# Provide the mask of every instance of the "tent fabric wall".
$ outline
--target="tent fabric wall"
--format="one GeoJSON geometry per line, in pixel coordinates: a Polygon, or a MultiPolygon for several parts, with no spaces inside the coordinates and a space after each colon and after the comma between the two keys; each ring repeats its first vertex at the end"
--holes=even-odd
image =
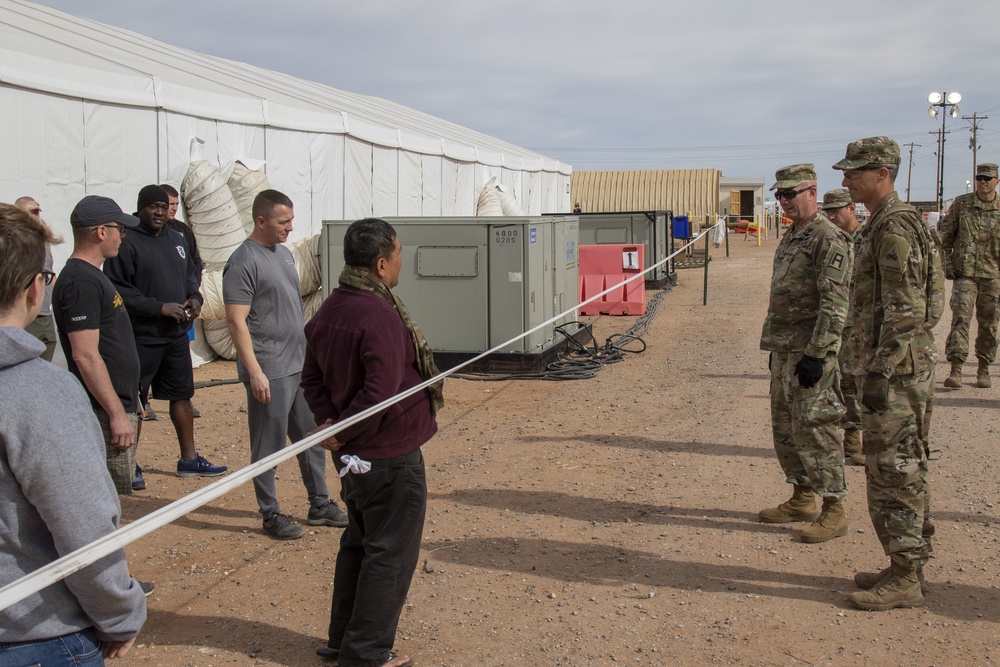
{"type": "MultiPolygon", "coordinates": [[[[236,159],[250,165],[261,162],[273,187],[287,193],[296,205],[294,240],[319,232],[322,220],[409,213],[429,215],[472,215],[481,186],[493,175],[512,189],[528,215],[570,210],[569,193],[562,188],[572,171],[568,165],[504,141],[380,98],[355,94],[253,66],[180,49],[151,38],[20,0],[0,0],[0,107],[5,110],[0,135],[6,158],[0,169],[0,202],[26,194],[37,197],[56,233],[69,237],[68,215],[76,201],[88,193],[109,196],[131,212],[138,190],[147,183],[180,184],[192,159],[191,140],[200,139],[199,152],[227,177],[236,159]]],[[[68,243],[54,249],[58,269],[69,255],[68,243]]]]}

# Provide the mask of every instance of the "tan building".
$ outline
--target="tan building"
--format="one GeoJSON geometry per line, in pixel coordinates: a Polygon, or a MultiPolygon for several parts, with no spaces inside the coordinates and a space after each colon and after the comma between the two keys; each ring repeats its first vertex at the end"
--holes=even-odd
{"type": "Polygon", "coordinates": [[[571,193],[570,200],[574,206],[579,205],[582,212],[623,212],[665,210],[672,211],[674,215],[690,215],[695,223],[703,223],[707,216],[712,222],[719,211],[721,171],[714,169],[678,169],[673,170],[609,171],[573,171],[571,178],[571,193]]]}

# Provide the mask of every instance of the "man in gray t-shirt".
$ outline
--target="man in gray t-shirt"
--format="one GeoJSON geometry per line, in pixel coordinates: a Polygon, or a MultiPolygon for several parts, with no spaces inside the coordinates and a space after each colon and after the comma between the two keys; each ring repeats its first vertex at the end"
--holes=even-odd
{"type": "MultiPolygon", "coordinates": [[[[317,426],[299,384],[305,353],[304,319],[298,279],[292,254],[283,244],[292,230],[293,204],[287,196],[275,190],[265,190],[258,194],[253,204],[254,229],[250,236],[230,257],[223,271],[223,296],[228,327],[237,352],[238,377],[246,387],[252,463],[283,449],[289,436],[294,442],[303,438],[317,426]]],[[[330,500],[325,475],[325,450],[315,445],[297,456],[310,504],[307,520],[308,525],[347,526],[347,515],[330,500]]],[[[254,487],[266,534],[275,539],[286,540],[300,538],[305,532],[281,512],[276,496],[275,471],[271,469],[254,478],[254,487]]]]}

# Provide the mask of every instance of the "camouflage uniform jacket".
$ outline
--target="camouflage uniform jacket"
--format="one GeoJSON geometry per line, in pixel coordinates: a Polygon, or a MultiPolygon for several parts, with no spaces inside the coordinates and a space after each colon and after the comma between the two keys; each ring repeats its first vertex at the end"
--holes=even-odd
{"type": "Polygon", "coordinates": [[[763,326],[760,344],[762,350],[789,352],[803,352],[807,355],[822,359],[828,354],[837,352],[847,312],[849,283],[852,270],[853,255],[848,237],[818,210],[814,215],[790,228],[781,239],[774,257],[768,313],[763,326]]]}
{"type": "Polygon", "coordinates": [[[928,227],[914,207],[901,203],[896,192],[892,192],[880,201],[866,227],[857,265],[852,317],[852,325],[859,344],[860,372],[877,373],[886,377],[911,375],[931,369],[936,359],[936,345],[932,331],[944,310],[944,279],[937,248],[928,227]]]}
{"type": "Polygon", "coordinates": [[[987,202],[981,201],[975,193],[957,196],[940,225],[944,265],[953,269],[959,277],[1000,279],[1000,196],[994,197],[993,201],[987,202]]]}
{"type": "Polygon", "coordinates": [[[850,235],[854,257],[854,264],[849,287],[849,301],[847,318],[843,330],[841,346],[838,355],[842,371],[854,375],[864,374],[866,370],[859,364],[859,355],[860,341],[853,328],[854,296],[857,276],[858,260],[866,231],[869,226],[862,224],[850,235]]]}

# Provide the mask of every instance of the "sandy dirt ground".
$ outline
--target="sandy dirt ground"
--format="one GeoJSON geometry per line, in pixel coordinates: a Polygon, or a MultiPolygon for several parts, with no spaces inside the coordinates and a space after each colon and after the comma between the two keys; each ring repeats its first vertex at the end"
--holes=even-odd
{"type": "MultiPolygon", "coordinates": [[[[569,382],[448,380],[439,435],[425,447],[430,497],[421,558],[399,626],[396,648],[421,666],[666,665],[987,665],[999,661],[1000,596],[997,564],[1000,382],[992,389],[943,389],[947,364],[937,366],[932,466],[937,534],[924,608],[877,613],[854,610],[847,600],[854,574],[887,564],[867,517],[862,468],[849,467],[849,535],[817,546],[796,542],[799,525],[759,524],[757,510],[785,500],[789,494],[770,446],[766,354],[757,350],[776,240],[756,244],[733,235],[731,256],[714,251],[708,306],[702,306],[702,273],[682,270],[679,285],[666,296],[645,338],[647,350],[601,370],[595,379],[569,382]]],[[[117,665],[322,665],[313,650],[325,640],[339,530],[312,527],[300,541],[276,542],[263,535],[250,483],[127,547],[134,576],[155,582],[147,623],[133,652],[117,665]]],[[[122,500],[125,521],[135,520],[211,482],[173,475],[177,450],[164,403],[154,402],[162,418],[145,426],[139,451],[149,489],[122,500]]],[[[195,422],[199,451],[235,470],[249,463],[243,385],[223,385],[198,390],[194,401],[204,416],[195,422]]],[[[277,487],[285,512],[304,525],[307,504],[294,461],[279,466],[277,487]]],[[[589,317],[599,341],[632,325],[635,317],[589,317]]],[[[196,381],[233,378],[235,364],[217,361],[196,370],[196,381]]],[[[949,326],[948,314],[936,330],[941,348],[949,326]]],[[[327,469],[331,488],[340,490],[332,463],[327,469]]]]}

